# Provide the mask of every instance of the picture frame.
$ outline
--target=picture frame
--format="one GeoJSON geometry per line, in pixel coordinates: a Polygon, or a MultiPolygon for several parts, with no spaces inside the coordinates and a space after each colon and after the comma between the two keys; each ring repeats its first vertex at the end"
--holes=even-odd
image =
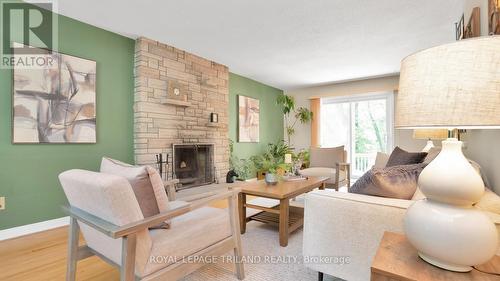
{"type": "MultiPolygon", "coordinates": [[[[12,144],[65,144],[69,143],[88,144],[95,144],[97,140],[97,98],[96,87],[97,65],[95,61],[41,48],[35,48],[41,55],[50,57],[54,63],[50,66],[35,68],[13,66],[12,72],[11,135],[12,144]]],[[[15,51],[16,47],[25,46],[14,42],[14,56],[18,55],[15,51]]]]}
{"type": "Polygon", "coordinates": [[[238,95],[238,142],[258,143],[260,140],[259,132],[260,128],[260,122],[259,118],[260,110],[260,101],[257,99],[242,95],[238,95]]]}
{"type": "Polygon", "coordinates": [[[488,0],[488,34],[491,35],[500,35],[500,0],[488,0]]]}

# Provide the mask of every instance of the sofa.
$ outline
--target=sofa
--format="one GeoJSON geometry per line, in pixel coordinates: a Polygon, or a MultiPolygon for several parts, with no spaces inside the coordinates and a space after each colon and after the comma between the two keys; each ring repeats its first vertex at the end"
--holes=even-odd
{"type": "Polygon", "coordinates": [[[411,200],[394,199],[325,190],[321,191],[314,191],[306,195],[305,200],[303,251],[304,257],[337,257],[339,262],[330,262],[314,261],[304,264],[313,270],[351,281],[365,281],[370,279],[370,266],[384,232],[389,231],[403,233],[403,219],[407,208],[412,204],[411,200]]]}
{"type": "MultiPolygon", "coordinates": [[[[415,201],[380,197],[326,190],[318,190],[308,193],[305,197],[305,202],[303,248],[303,255],[309,260],[304,265],[313,270],[350,281],[363,281],[370,280],[370,269],[372,261],[384,232],[387,231],[403,233],[403,221],[407,208],[415,201]],[[320,257],[335,257],[327,261],[318,259],[320,257]]],[[[489,213],[490,217],[494,220],[500,233],[500,215],[489,213]]]]}
{"type": "MultiPolygon", "coordinates": [[[[425,199],[425,195],[417,188],[410,200],[381,197],[353,193],[339,192],[332,190],[317,190],[306,194],[304,204],[304,221],[303,254],[306,259],[305,266],[319,272],[321,277],[323,273],[350,281],[358,281],[370,280],[370,267],[379,245],[381,239],[385,231],[404,233],[403,223],[407,208],[411,206],[415,201],[425,199]],[[321,257],[329,257],[329,260],[319,259],[321,257]]],[[[495,223],[500,234],[500,197],[491,190],[487,190],[475,207],[486,212],[495,223]]],[[[385,167],[390,155],[378,153],[374,168],[385,167]]],[[[477,163],[470,161],[480,175],[482,170],[477,163]]],[[[435,157],[439,153],[437,149],[431,157],[435,157]]]]}

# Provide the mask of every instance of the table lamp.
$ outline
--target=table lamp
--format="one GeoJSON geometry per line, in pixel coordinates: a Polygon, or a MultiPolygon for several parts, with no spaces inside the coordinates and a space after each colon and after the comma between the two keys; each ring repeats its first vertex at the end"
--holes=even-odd
{"type": "Polygon", "coordinates": [[[421,172],[418,181],[419,188],[428,198],[416,202],[408,209],[405,218],[405,232],[409,241],[417,250],[420,257],[433,265],[453,271],[466,272],[471,270],[472,266],[484,263],[493,257],[498,248],[498,234],[492,221],[482,212],[473,208],[473,204],[479,201],[484,192],[484,182],[462,153],[462,142],[456,138],[458,129],[500,129],[500,36],[490,36],[458,41],[417,52],[403,59],[401,65],[399,91],[396,98],[395,128],[400,129],[449,129],[451,138],[442,141],[442,149],[438,156],[421,172]]]}
{"type": "Polygon", "coordinates": [[[426,146],[422,149],[422,152],[429,152],[431,148],[435,147],[433,141],[434,140],[442,140],[447,139],[448,135],[448,130],[446,129],[417,129],[413,131],[413,138],[416,139],[420,139],[427,140],[426,146]]]}

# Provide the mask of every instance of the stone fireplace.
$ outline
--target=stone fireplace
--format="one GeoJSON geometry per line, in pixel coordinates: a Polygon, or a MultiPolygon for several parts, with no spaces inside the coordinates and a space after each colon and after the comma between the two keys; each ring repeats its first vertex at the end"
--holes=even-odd
{"type": "Polygon", "coordinates": [[[186,175],[182,187],[200,185],[211,182],[215,179],[222,182],[229,168],[229,151],[228,118],[229,96],[228,83],[229,73],[227,67],[171,46],[145,38],[139,38],[136,42],[134,75],[135,81],[134,106],[134,154],[136,164],[148,164],[156,162],[155,155],[161,153],[167,153],[173,158],[175,148],[186,148],[186,154],[188,150],[208,153],[198,156],[197,166],[205,165],[198,175],[198,179],[193,179],[195,175],[181,170],[180,163],[172,163],[174,167],[179,164],[176,176],[186,175]],[[173,85],[185,96],[187,100],[171,102],[168,98],[168,94],[173,85]],[[210,123],[210,113],[218,113],[218,123],[210,123]],[[209,164],[202,159],[211,160],[209,164]],[[210,147],[202,146],[209,143],[210,147]]]}

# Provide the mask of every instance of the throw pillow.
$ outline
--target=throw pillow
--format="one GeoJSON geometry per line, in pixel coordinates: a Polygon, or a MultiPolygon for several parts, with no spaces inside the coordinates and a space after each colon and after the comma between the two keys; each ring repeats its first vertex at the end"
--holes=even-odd
{"type": "Polygon", "coordinates": [[[429,164],[431,162],[436,158],[441,151],[441,148],[439,147],[433,147],[427,152],[427,156],[424,158],[423,163],[429,164]]]}
{"type": "Polygon", "coordinates": [[[316,167],[335,168],[337,162],[342,162],[344,158],[344,146],[338,146],[340,147],[328,148],[310,148],[310,167],[316,167]]]}
{"type": "Polygon", "coordinates": [[[390,155],[389,155],[386,153],[381,152],[377,152],[377,153],[374,166],[372,167],[377,168],[385,168],[389,159],[390,155]]]}
{"type": "Polygon", "coordinates": [[[421,191],[419,187],[418,186],[414,194],[411,199],[412,200],[416,201],[417,200],[426,199],[426,197],[421,191]]]}
{"type": "Polygon", "coordinates": [[[422,162],[427,155],[427,153],[425,152],[408,152],[398,147],[396,147],[391,154],[387,163],[386,166],[387,167],[402,165],[406,165],[422,163],[422,162]]]}
{"type": "MultiPolygon", "coordinates": [[[[100,172],[117,175],[126,178],[130,183],[144,217],[149,217],[160,213],[161,212],[168,210],[168,198],[164,190],[161,178],[154,168],[146,166],[134,166],[114,159],[103,157],[101,163],[100,172]]],[[[166,222],[151,228],[169,228],[169,221],[166,222]]]]}
{"type": "Polygon", "coordinates": [[[484,211],[488,211],[500,215],[500,196],[495,193],[491,190],[487,188],[486,188],[484,193],[479,202],[477,202],[474,206],[484,211]]]}
{"type": "Polygon", "coordinates": [[[355,193],[369,195],[392,198],[410,200],[414,194],[417,188],[417,180],[420,173],[426,165],[421,163],[420,164],[404,165],[393,166],[384,168],[373,168],[367,172],[360,178],[359,178],[349,190],[350,193],[355,193]]]}

